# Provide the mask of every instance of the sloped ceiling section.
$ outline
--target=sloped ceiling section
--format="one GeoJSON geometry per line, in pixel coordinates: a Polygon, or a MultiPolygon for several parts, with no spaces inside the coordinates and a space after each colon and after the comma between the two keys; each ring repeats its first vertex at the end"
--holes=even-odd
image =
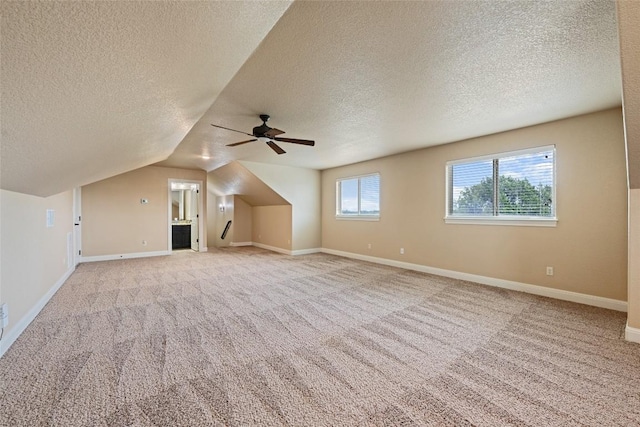
{"type": "Polygon", "coordinates": [[[320,2],[294,2],[253,55],[246,62],[210,108],[163,165],[215,169],[235,159],[317,169],[324,169],[433,145],[475,137],[614,107],[622,103],[615,2],[598,0],[572,1],[488,1],[320,2]],[[281,136],[317,140],[314,148],[282,143],[287,155],[277,155],[261,142],[232,147],[224,146],[249,137],[209,126],[213,123],[247,132],[260,123],[259,113],[271,114],[270,125],[287,132],[281,136]]]}
{"type": "Polygon", "coordinates": [[[233,162],[208,173],[208,178],[207,182],[208,190],[219,196],[232,195],[236,195],[251,206],[260,206],[289,205],[290,203],[282,197],[252,173],[244,166],[237,162],[233,162]]]}
{"type": "Polygon", "coordinates": [[[1,2],[2,147],[1,184],[3,189],[43,196],[49,195],[160,161],[170,155],[194,124],[211,105],[218,95],[290,5],[290,1],[248,2],[21,2],[1,2]]]}

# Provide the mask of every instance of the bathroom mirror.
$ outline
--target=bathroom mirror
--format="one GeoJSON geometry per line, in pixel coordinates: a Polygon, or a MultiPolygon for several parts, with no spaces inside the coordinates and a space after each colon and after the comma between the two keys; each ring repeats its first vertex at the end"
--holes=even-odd
{"type": "Polygon", "coordinates": [[[171,199],[172,211],[171,217],[173,222],[189,222],[194,219],[192,216],[192,195],[196,188],[195,184],[176,183],[172,183],[171,199]]]}

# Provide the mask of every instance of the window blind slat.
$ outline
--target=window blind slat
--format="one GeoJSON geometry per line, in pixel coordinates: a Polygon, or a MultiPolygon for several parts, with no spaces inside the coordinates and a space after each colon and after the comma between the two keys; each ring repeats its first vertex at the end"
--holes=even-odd
{"type": "Polygon", "coordinates": [[[351,216],[355,217],[360,216],[366,217],[379,216],[380,212],[380,174],[373,174],[371,175],[337,180],[337,210],[336,214],[339,216],[351,216]]]}
{"type": "Polygon", "coordinates": [[[452,165],[452,195],[453,205],[451,214],[456,215],[492,215],[493,209],[493,162],[490,160],[486,160],[452,165]]]}
{"type": "Polygon", "coordinates": [[[340,215],[358,215],[358,179],[348,179],[340,181],[340,215]]]}
{"type": "Polygon", "coordinates": [[[375,215],[379,214],[379,201],[380,187],[379,189],[380,179],[379,175],[373,175],[360,178],[360,215],[375,215]]]}
{"type": "Polygon", "coordinates": [[[498,211],[499,215],[538,216],[546,217],[552,215],[553,157],[553,150],[543,152],[512,156],[499,159],[499,202],[498,211]]]}
{"type": "Polygon", "coordinates": [[[529,150],[521,154],[516,153],[491,159],[460,161],[449,165],[449,184],[448,193],[449,197],[448,216],[497,216],[548,217],[555,217],[553,194],[554,196],[554,148],[549,148],[536,152],[529,150]],[[497,186],[494,186],[494,179],[497,179],[497,186]]]}

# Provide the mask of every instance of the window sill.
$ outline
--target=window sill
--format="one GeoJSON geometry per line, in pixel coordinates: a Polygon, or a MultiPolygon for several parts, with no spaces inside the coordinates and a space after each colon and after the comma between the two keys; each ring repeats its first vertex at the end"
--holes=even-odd
{"type": "Polygon", "coordinates": [[[366,221],[379,221],[379,216],[356,215],[351,216],[341,215],[337,215],[334,217],[338,220],[345,220],[366,221]]]}
{"type": "Polygon", "coordinates": [[[505,226],[523,226],[546,227],[556,227],[558,221],[556,217],[550,218],[526,217],[513,218],[507,217],[445,217],[444,220],[446,224],[459,224],[505,226]]]}

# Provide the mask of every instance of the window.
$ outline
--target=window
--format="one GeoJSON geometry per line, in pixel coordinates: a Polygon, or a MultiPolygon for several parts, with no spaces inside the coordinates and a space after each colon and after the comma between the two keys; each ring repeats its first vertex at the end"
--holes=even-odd
{"type": "Polygon", "coordinates": [[[372,174],[370,175],[342,179],[338,179],[336,183],[336,217],[343,218],[350,218],[375,219],[379,218],[380,212],[380,174],[372,174]]]}
{"type": "Polygon", "coordinates": [[[447,163],[447,204],[446,221],[456,223],[492,223],[501,222],[522,225],[555,225],[555,146],[549,146],[485,157],[452,161],[447,163]]]}

